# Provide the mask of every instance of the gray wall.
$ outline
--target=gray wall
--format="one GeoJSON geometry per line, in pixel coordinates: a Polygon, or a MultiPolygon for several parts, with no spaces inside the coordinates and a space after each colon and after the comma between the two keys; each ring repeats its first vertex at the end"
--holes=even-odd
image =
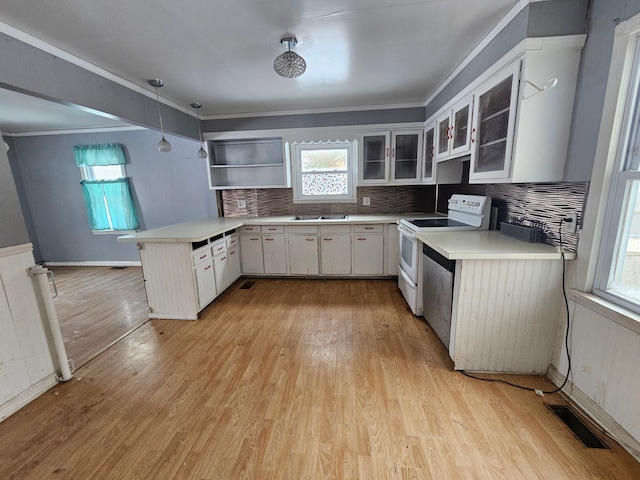
{"type": "Polygon", "coordinates": [[[29,237],[25,223],[16,187],[14,178],[7,155],[5,151],[4,145],[0,145],[0,248],[28,243],[29,237]]]}
{"type": "MultiPolygon", "coordinates": [[[[0,64],[5,67],[0,69],[0,87],[16,91],[67,105],[90,108],[136,125],[159,129],[157,106],[155,99],[139,93],[18,40],[0,32],[0,64]]],[[[161,106],[164,130],[169,132],[195,139],[199,139],[198,121],[195,117],[163,104],[161,106]]],[[[149,85],[149,91],[154,91],[149,85]]]]}
{"type": "Polygon", "coordinates": [[[148,229],[217,215],[215,193],[208,189],[207,161],[196,157],[198,142],[170,135],[166,137],[174,146],[169,154],[157,152],[158,132],[145,130],[121,132],[75,134],[47,136],[17,137],[13,138],[19,176],[17,186],[27,203],[28,215],[39,249],[35,260],[56,262],[123,261],[140,260],[134,244],[117,242],[116,235],[109,234],[95,235],[89,229],[80,184],[81,177],[74,160],[72,148],[75,144],[120,143],[124,146],[127,157],[126,171],[130,179],[141,229],[148,229]]]}
{"type": "Polygon", "coordinates": [[[585,181],[590,180],[593,166],[612,52],[615,26],[640,12],[640,2],[636,0],[592,0],[589,17],[587,41],[582,53],[570,139],[565,174],[565,181],[585,181]]]}
{"type": "Polygon", "coordinates": [[[281,115],[254,117],[248,117],[208,120],[202,122],[204,132],[218,132],[244,130],[253,130],[339,126],[365,125],[391,123],[423,122],[425,119],[423,107],[387,109],[324,113],[281,115]]]}

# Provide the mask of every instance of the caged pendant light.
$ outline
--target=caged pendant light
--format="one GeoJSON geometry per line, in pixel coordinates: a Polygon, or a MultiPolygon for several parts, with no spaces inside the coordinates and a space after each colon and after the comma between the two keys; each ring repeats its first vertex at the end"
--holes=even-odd
{"type": "Polygon", "coordinates": [[[202,106],[203,105],[197,102],[193,102],[195,103],[191,103],[191,105],[196,111],[198,121],[199,131],[199,137],[201,145],[200,149],[198,150],[197,155],[200,158],[207,158],[208,155],[206,151],[203,147],[203,142],[200,122],[199,111],[199,110],[202,106]]]}
{"type": "Polygon", "coordinates": [[[274,62],[274,69],[276,73],[283,77],[290,78],[294,78],[298,77],[304,73],[306,69],[306,62],[301,56],[291,51],[292,46],[294,49],[298,43],[296,37],[292,36],[286,36],[281,39],[281,43],[283,47],[289,49],[275,58],[274,62]]]}
{"type": "Polygon", "coordinates": [[[158,88],[161,88],[164,84],[163,80],[157,79],[151,79],[147,82],[155,88],[159,119],[162,137],[158,145],[158,150],[161,152],[170,152],[172,147],[170,143],[165,139],[161,114],[160,107],[158,92],[158,88]]]}

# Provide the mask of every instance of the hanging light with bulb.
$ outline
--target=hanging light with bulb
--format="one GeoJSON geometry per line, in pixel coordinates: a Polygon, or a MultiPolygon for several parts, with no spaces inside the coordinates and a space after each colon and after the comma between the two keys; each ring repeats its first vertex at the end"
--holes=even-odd
{"type": "Polygon", "coordinates": [[[306,62],[301,56],[290,50],[298,45],[298,41],[296,37],[292,35],[288,35],[281,38],[281,45],[288,50],[278,56],[274,61],[274,70],[279,75],[286,78],[294,78],[298,77],[304,73],[306,69],[306,62]]]}
{"type": "Polygon", "coordinates": [[[147,82],[155,88],[156,98],[160,125],[162,137],[158,145],[158,150],[161,152],[170,152],[172,147],[170,143],[165,139],[162,120],[158,92],[158,88],[161,88],[164,84],[163,80],[157,79],[151,79],[147,82]]]}
{"type": "Polygon", "coordinates": [[[199,132],[199,138],[201,146],[197,153],[198,157],[203,159],[208,157],[207,151],[204,148],[200,121],[199,110],[203,105],[197,102],[195,102],[190,105],[196,110],[196,114],[198,122],[199,132]]]}

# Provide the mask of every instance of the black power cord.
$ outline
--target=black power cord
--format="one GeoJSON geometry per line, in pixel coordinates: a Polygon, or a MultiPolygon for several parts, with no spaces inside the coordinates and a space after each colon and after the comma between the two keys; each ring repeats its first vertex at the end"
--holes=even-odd
{"type": "Polygon", "coordinates": [[[501,383],[521,389],[535,392],[537,394],[552,394],[561,391],[567,383],[571,370],[571,359],[569,345],[570,319],[568,300],[565,283],[566,273],[566,263],[563,246],[562,237],[562,231],[563,223],[573,221],[573,219],[565,218],[559,222],[559,238],[562,266],[562,289],[565,307],[566,317],[565,344],[567,359],[567,373],[563,382],[560,386],[553,390],[549,391],[543,391],[533,388],[520,385],[501,379],[483,378],[475,376],[464,370],[461,371],[462,374],[470,378],[484,381],[501,383]]]}

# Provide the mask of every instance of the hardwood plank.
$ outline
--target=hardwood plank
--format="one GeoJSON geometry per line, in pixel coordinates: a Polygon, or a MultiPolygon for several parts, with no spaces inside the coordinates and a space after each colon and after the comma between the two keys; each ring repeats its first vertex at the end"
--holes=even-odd
{"type": "Polygon", "coordinates": [[[54,274],[58,295],[54,301],[68,358],[72,359],[76,367],[80,367],[134,329],[147,321],[147,304],[141,267],[112,268],[108,267],[48,267],[54,274]]]}
{"type": "MultiPolygon", "coordinates": [[[[504,385],[473,380],[451,370],[451,362],[443,346],[424,320],[410,314],[393,280],[318,280],[258,279],[251,289],[241,290],[239,281],[209,306],[197,322],[151,320],[76,371],[73,380],[57,386],[0,424],[0,478],[7,479],[231,479],[445,479],[613,479],[640,478],[640,465],[611,439],[605,439],[611,450],[586,449],[546,406],[567,403],[559,394],[542,397],[504,385]]],[[[552,385],[542,377],[515,375],[506,378],[538,388],[551,389],[552,385]]]]}

